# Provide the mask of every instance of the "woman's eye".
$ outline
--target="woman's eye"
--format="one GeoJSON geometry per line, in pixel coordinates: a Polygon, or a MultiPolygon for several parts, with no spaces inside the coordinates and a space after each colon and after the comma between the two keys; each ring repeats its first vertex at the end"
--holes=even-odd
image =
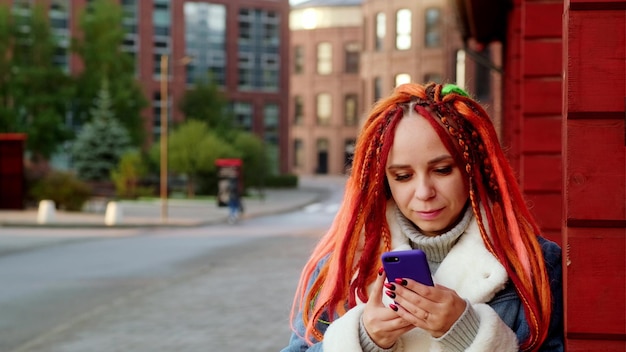
{"type": "Polygon", "coordinates": [[[440,167],[435,169],[434,171],[439,174],[444,175],[448,175],[452,173],[453,167],[451,166],[448,166],[444,167],[440,167]]]}
{"type": "Polygon", "coordinates": [[[409,174],[397,174],[394,179],[397,181],[401,181],[409,179],[411,175],[409,174]]]}

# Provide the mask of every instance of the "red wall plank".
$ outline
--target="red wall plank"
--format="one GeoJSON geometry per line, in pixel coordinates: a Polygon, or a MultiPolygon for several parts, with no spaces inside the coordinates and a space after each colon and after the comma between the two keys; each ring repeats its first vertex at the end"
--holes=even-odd
{"type": "Polygon", "coordinates": [[[568,278],[565,289],[566,303],[566,331],[570,334],[606,334],[623,335],[626,331],[626,282],[624,270],[624,262],[626,254],[626,228],[568,228],[567,232],[569,253],[567,271],[568,278]]]}
{"type": "Polygon", "coordinates": [[[534,37],[546,38],[545,37],[561,38],[562,32],[562,24],[563,4],[558,2],[552,3],[538,3],[526,2],[524,5],[524,12],[525,10],[523,26],[524,34],[525,38],[534,37]]]}
{"type": "Polygon", "coordinates": [[[561,115],[555,115],[557,116],[547,117],[527,118],[523,119],[522,149],[526,152],[532,152],[557,153],[561,153],[562,142],[561,138],[562,120],[561,115]]]}
{"type": "Polygon", "coordinates": [[[626,85],[623,80],[626,75],[626,11],[574,11],[570,13],[569,32],[569,41],[567,57],[567,66],[575,69],[568,70],[569,78],[567,84],[568,93],[567,106],[568,112],[586,111],[619,112],[624,110],[624,102],[623,98],[626,94],[626,85]]]}
{"type": "Polygon", "coordinates": [[[626,343],[622,340],[617,341],[605,340],[584,340],[568,339],[566,346],[568,352],[626,352],[626,343]]]}
{"type": "Polygon", "coordinates": [[[539,114],[543,115],[550,114],[557,115],[561,113],[562,109],[562,102],[560,98],[562,95],[562,83],[561,79],[542,80],[538,79],[526,79],[522,81],[523,104],[524,114],[539,114]]]}
{"type": "Polygon", "coordinates": [[[617,220],[624,220],[626,216],[625,170],[624,127],[624,120],[567,120],[567,129],[566,162],[566,215],[568,219],[617,220]]]}
{"type": "MultiPolygon", "coordinates": [[[[552,232],[561,231],[562,225],[562,197],[560,193],[530,193],[526,192],[524,196],[531,211],[543,232],[552,232]]],[[[559,233],[558,237],[553,235],[550,239],[560,244],[562,241],[559,233]]]]}
{"type": "Polygon", "coordinates": [[[556,41],[525,41],[523,49],[524,53],[524,72],[525,76],[554,76],[561,77],[562,73],[562,60],[561,56],[562,50],[562,44],[560,40],[556,41]]]}
{"type": "Polygon", "coordinates": [[[562,178],[561,159],[560,155],[525,155],[522,157],[523,173],[523,177],[522,179],[524,191],[541,191],[543,190],[560,191],[562,186],[562,178]]]}

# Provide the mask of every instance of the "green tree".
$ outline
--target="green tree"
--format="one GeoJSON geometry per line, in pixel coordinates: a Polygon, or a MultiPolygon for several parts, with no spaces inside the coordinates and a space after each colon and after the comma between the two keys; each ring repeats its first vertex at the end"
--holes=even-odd
{"type": "Polygon", "coordinates": [[[136,150],[130,150],[122,156],[116,169],[111,171],[111,178],[115,185],[117,196],[124,198],[135,198],[138,196],[151,193],[150,188],[143,188],[139,186],[139,181],[141,177],[146,176],[147,168],[142,159],[141,153],[136,150]]]}
{"type": "Polygon", "coordinates": [[[220,134],[230,130],[234,127],[232,116],[227,113],[227,101],[223,93],[220,91],[218,86],[210,80],[199,80],[192,89],[187,90],[179,102],[178,107],[180,111],[184,114],[187,120],[191,119],[205,122],[210,130],[215,131],[220,134]]]}
{"type": "Polygon", "coordinates": [[[0,4],[0,132],[17,132],[16,120],[13,108],[12,89],[12,76],[13,72],[12,67],[11,53],[14,40],[14,25],[8,5],[0,4]]]}
{"type": "Polygon", "coordinates": [[[107,82],[103,81],[102,86],[91,112],[92,117],[91,121],[83,125],[73,146],[73,159],[75,168],[80,179],[94,181],[108,180],[111,172],[117,165],[121,157],[129,148],[130,141],[127,130],[117,120],[113,114],[107,82]]]}
{"type": "Polygon", "coordinates": [[[237,131],[231,137],[233,148],[239,152],[241,156],[243,164],[243,177],[245,187],[255,187],[263,186],[265,176],[266,178],[268,172],[267,167],[268,163],[264,143],[259,137],[251,133],[247,132],[237,131]]]}
{"type": "Polygon", "coordinates": [[[68,108],[67,103],[72,95],[71,78],[53,63],[54,54],[57,47],[48,22],[46,8],[40,4],[33,6],[29,15],[17,14],[13,16],[8,15],[6,6],[0,10],[0,33],[1,43],[0,79],[4,85],[0,95],[4,103],[0,115],[6,129],[12,132],[24,132],[28,133],[27,150],[31,152],[31,158],[36,161],[49,159],[61,143],[71,138],[72,134],[65,124],[65,116],[68,108]]]}
{"type": "Polygon", "coordinates": [[[139,84],[135,78],[135,66],[131,56],[121,50],[125,33],[122,26],[123,16],[122,8],[117,2],[108,0],[95,0],[80,14],[79,21],[82,37],[73,41],[73,50],[81,57],[85,69],[77,76],[77,92],[74,107],[75,115],[78,121],[82,123],[88,121],[93,98],[97,93],[104,78],[109,82],[114,115],[118,117],[130,134],[133,145],[140,146],[144,137],[144,130],[141,115],[142,109],[147,106],[147,101],[139,84]]]}
{"type": "MultiPolygon", "coordinates": [[[[185,175],[187,179],[187,196],[192,198],[195,194],[196,183],[198,176],[202,174],[215,172],[216,168],[215,164],[215,160],[219,158],[235,158],[240,157],[240,153],[224,140],[214,131],[210,131],[206,123],[194,120],[190,120],[180,125],[173,131],[169,137],[168,150],[168,169],[176,173],[185,175]]],[[[159,144],[155,144],[151,151],[151,155],[154,160],[159,160],[160,156],[159,144]]]]}

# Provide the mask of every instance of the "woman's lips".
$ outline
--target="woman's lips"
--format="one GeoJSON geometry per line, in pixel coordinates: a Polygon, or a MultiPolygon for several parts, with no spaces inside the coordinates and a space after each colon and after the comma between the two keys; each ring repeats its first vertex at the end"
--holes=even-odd
{"type": "Polygon", "coordinates": [[[421,218],[425,220],[432,220],[439,216],[443,210],[443,208],[440,209],[428,211],[416,211],[417,215],[421,218]]]}

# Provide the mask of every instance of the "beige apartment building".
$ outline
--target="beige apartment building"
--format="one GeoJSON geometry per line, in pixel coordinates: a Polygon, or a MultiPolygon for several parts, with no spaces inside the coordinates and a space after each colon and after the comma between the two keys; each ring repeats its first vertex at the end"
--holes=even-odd
{"type": "Polygon", "coordinates": [[[362,118],[377,99],[388,94],[395,86],[407,82],[457,82],[473,91],[476,83],[488,90],[482,99],[489,103],[491,97],[491,83],[492,70],[484,69],[487,83],[477,79],[476,65],[466,52],[450,0],[311,0],[292,6],[290,15],[291,53],[289,118],[290,126],[290,171],[296,174],[341,174],[349,171],[352,152],[362,118]]]}
{"type": "Polygon", "coordinates": [[[345,173],[356,137],[360,115],[363,110],[361,101],[360,56],[362,49],[363,16],[360,0],[314,0],[292,7],[290,15],[291,43],[290,96],[290,131],[291,171],[297,174],[340,174],[345,173]]]}

